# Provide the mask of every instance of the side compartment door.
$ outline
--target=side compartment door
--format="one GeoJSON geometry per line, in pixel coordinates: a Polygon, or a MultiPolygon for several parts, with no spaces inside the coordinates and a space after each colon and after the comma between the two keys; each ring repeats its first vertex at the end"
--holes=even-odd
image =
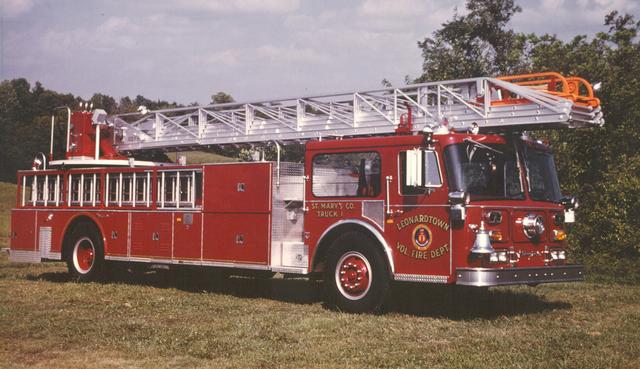
{"type": "Polygon", "coordinates": [[[221,214],[205,214],[205,244],[210,246],[204,248],[204,259],[219,261],[264,264],[268,264],[270,233],[270,214],[221,214]]]}
{"type": "Polygon", "coordinates": [[[270,247],[271,213],[271,182],[272,176],[270,163],[249,163],[247,164],[234,164],[216,165],[205,167],[204,182],[204,217],[203,260],[261,264],[269,263],[270,247]]]}
{"type": "Polygon", "coordinates": [[[174,238],[173,247],[173,258],[176,259],[193,261],[201,259],[201,255],[202,217],[202,213],[198,212],[175,212],[173,219],[174,238]]]}
{"type": "Polygon", "coordinates": [[[173,214],[170,212],[164,212],[155,211],[151,212],[131,212],[131,257],[137,257],[167,259],[172,258],[172,228],[173,224],[172,219],[173,214]]]}
{"type": "Polygon", "coordinates": [[[101,219],[102,225],[105,231],[104,237],[106,240],[105,254],[108,256],[128,256],[128,241],[129,221],[130,213],[124,212],[99,212],[95,215],[101,219]]]}
{"type": "Polygon", "coordinates": [[[21,250],[36,251],[37,249],[36,236],[35,228],[36,229],[36,210],[11,210],[11,242],[10,246],[12,250],[21,250]]]}

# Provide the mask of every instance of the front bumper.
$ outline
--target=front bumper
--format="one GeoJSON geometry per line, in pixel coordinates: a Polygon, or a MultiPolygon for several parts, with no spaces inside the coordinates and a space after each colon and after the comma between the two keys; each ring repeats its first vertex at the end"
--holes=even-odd
{"type": "Polygon", "coordinates": [[[502,269],[482,268],[460,268],[456,269],[456,284],[460,285],[484,287],[485,286],[493,286],[523,284],[534,284],[558,282],[584,281],[584,266],[580,265],[567,265],[565,266],[553,266],[530,268],[506,268],[502,269]]]}

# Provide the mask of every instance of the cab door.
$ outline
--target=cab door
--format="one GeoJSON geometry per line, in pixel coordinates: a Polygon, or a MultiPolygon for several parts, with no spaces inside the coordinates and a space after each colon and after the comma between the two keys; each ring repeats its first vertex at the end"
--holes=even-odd
{"type": "Polygon", "coordinates": [[[422,275],[427,281],[445,283],[451,274],[452,257],[451,250],[451,229],[448,210],[447,193],[442,162],[436,150],[401,150],[398,154],[397,180],[390,190],[390,201],[393,214],[393,224],[388,230],[395,256],[396,274],[422,275]]]}

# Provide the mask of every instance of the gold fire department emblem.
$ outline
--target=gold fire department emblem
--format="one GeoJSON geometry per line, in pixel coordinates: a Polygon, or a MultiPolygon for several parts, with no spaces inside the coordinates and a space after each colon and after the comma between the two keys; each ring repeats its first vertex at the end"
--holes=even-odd
{"type": "Polygon", "coordinates": [[[415,248],[421,251],[424,251],[428,249],[432,242],[432,233],[430,229],[427,225],[423,224],[418,224],[414,229],[412,234],[413,234],[412,240],[415,248]]]}

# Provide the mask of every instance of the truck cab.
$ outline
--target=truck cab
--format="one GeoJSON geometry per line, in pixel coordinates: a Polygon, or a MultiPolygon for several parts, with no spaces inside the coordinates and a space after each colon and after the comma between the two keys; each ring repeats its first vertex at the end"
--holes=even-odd
{"type": "Polygon", "coordinates": [[[343,140],[315,141],[307,144],[305,172],[309,174],[306,195],[308,212],[305,218],[305,232],[310,246],[311,270],[323,273],[337,303],[346,309],[375,303],[372,289],[385,289],[391,280],[479,286],[490,286],[583,280],[583,267],[578,265],[566,265],[566,223],[572,221],[574,202],[562,197],[552,153],[548,146],[520,135],[455,133],[441,130],[417,134],[343,140]]]}

